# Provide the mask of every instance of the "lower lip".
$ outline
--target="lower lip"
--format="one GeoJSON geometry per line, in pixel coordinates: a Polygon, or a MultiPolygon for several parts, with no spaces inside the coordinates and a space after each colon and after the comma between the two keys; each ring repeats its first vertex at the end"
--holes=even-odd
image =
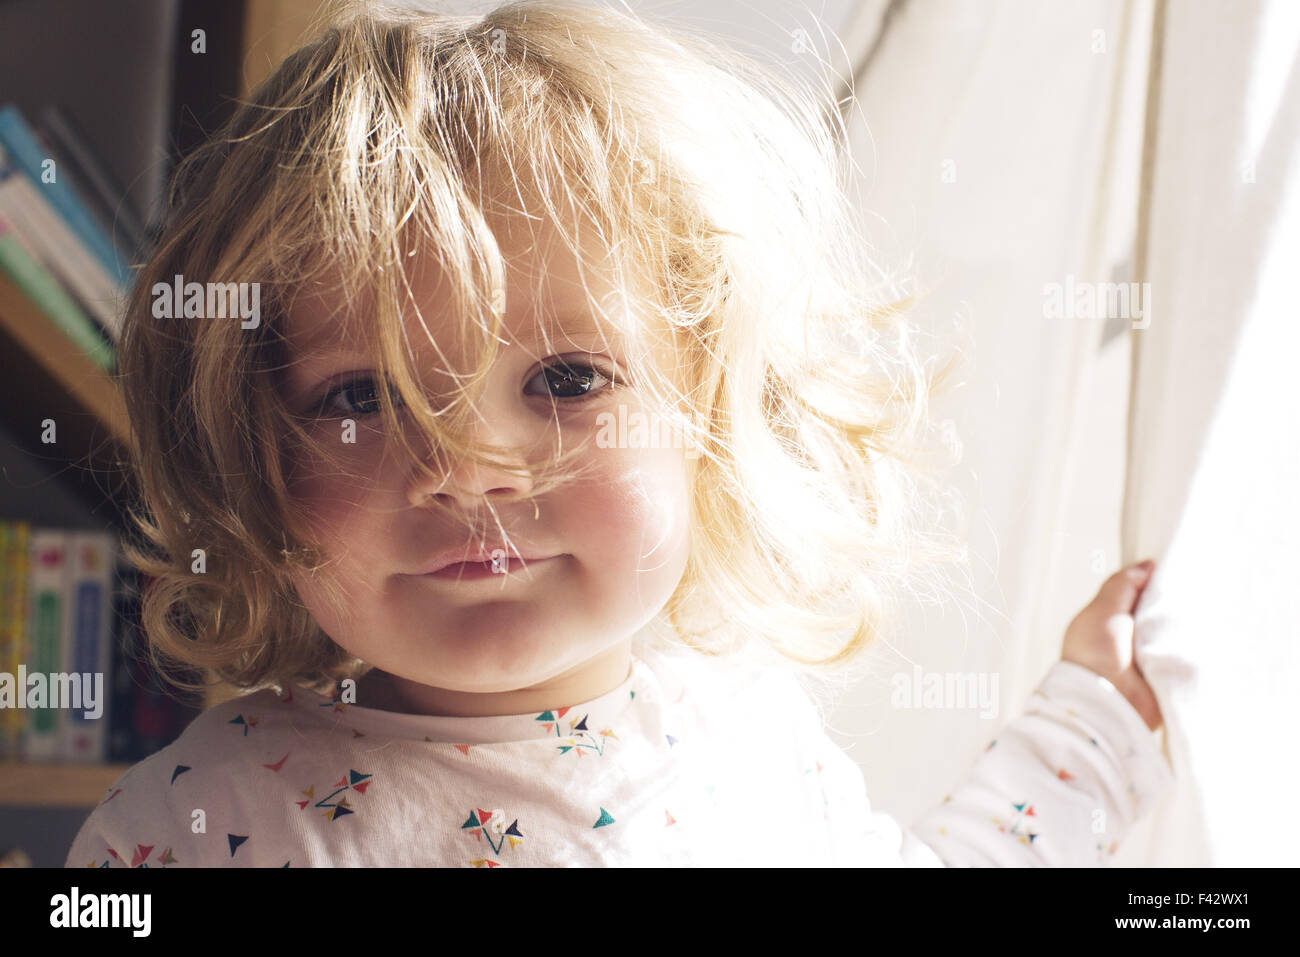
{"type": "Polygon", "coordinates": [[[522,572],[526,574],[538,567],[550,563],[559,555],[548,558],[523,561],[514,557],[506,559],[504,565],[495,565],[491,562],[473,562],[453,564],[422,576],[441,580],[462,581],[485,579],[503,579],[510,576],[516,576],[522,572]]]}

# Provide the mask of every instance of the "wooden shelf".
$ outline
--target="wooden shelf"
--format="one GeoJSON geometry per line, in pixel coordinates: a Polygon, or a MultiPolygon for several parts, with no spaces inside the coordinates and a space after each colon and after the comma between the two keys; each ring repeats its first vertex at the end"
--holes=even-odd
{"type": "Polygon", "coordinates": [[[83,501],[86,507],[119,529],[126,527],[126,508],[136,494],[125,464],[131,443],[129,422],[123,395],[115,377],[98,367],[5,276],[0,274],[0,349],[8,360],[0,382],[0,408],[15,445],[41,470],[64,477],[64,487],[83,501]],[[48,418],[56,422],[56,443],[42,443],[42,422],[48,418]]]}
{"type": "Polygon", "coordinates": [[[45,375],[55,380],[80,407],[106,426],[111,435],[125,446],[129,444],[129,425],[123,396],[114,378],[98,367],[19,290],[5,277],[0,274],[0,326],[21,348],[28,358],[40,366],[45,375]]]}
{"type": "Polygon", "coordinates": [[[6,761],[0,763],[0,806],[81,807],[94,807],[105,797],[107,790],[131,766],[126,764],[40,764],[6,761]]]}

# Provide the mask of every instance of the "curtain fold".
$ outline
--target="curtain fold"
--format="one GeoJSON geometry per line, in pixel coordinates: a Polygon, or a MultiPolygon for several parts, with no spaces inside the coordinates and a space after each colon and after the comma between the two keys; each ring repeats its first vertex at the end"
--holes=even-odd
{"type": "Polygon", "coordinates": [[[1178,778],[1177,792],[1120,847],[1115,865],[1291,863],[1298,839],[1263,835],[1279,826],[1267,813],[1296,792],[1297,776],[1282,741],[1285,693],[1297,680],[1300,405],[1286,373],[1300,353],[1297,307],[1283,298],[1287,273],[1300,267],[1297,147],[1299,4],[1109,0],[1046,5],[1030,0],[913,2],[865,8],[863,15],[884,28],[857,79],[858,106],[847,118],[850,149],[866,175],[861,207],[876,255],[890,264],[914,264],[923,327],[944,340],[956,335],[966,355],[962,388],[935,409],[962,460],[947,478],[961,496],[971,563],[950,601],[910,608],[905,626],[873,658],[872,676],[830,714],[832,735],[862,764],[873,804],[910,824],[958,782],[999,725],[1016,714],[1059,652],[1065,625],[1121,563],[1151,556],[1160,563],[1138,613],[1138,656],[1167,716],[1166,746],[1178,778]],[[890,683],[917,670],[983,674],[999,678],[997,714],[958,708],[903,710],[890,704],[890,683]]]}
{"type": "Polygon", "coordinates": [[[1152,554],[1162,559],[1137,615],[1138,660],[1166,715],[1166,746],[1180,786],[1134,840],[1134,862],[1165,866],[1293,864],[1300,842],[1284,819],[1300,781],[1285,734],[1296,723],[1288,703],[1300,678],[1300,551],[1300,400],[1293,381],[1300,348],[1300,314],[1292,278],[1300,264],[1300,6],[1287,2],[1168,4],[1164,16],[1159,90],[1149,123],[1146,274],[1156,304],[1149,328],[1135,330],[1130,442],[1123,535],[1126,560],[1152,554]]]}

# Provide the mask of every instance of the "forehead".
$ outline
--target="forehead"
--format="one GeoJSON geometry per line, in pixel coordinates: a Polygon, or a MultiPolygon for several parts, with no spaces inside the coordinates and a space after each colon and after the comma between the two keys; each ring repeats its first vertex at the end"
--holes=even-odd
{"type": "MultiPolygon", "coordinates": [[[[582,242],[583,262],[551,226],[519,216],[489,218],[506,266],[506,306],[499,335],[509,343],[531,348],[569,343],[585,347],[619,338],[613,325],[598,313],[614,313],[618,298],[605,255],[591,255],[592,244],[582,242]]],[[[285,333],[291,353],[299,357],[356,350],[369,326],[373,300],[349,302],[338,287],[337,274],[298,292],[286,315],[285,333]]],[[[410,341],[417,348],[430,337],[444,350],[461,331],[451,279],[426,250],[417,250],[405,271],[409,288],[400,307],[410,341]]]]}

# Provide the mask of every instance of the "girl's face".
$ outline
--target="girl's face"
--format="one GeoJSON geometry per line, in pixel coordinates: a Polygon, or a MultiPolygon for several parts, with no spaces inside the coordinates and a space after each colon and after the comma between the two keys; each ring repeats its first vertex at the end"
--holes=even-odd
{"type": "MultiPolygon", "coordinates": [[[[330,562],[315,578],[303,571],[294,578],[298,593],[320,626],[339,645],[376,668],[359,682],[358,705],[433,714],[515,714],[574,704],[599,696],[625,680],[630,666],[630,637],[661,609],[683,576],[689,546],[686,459],[683,449],[602,447],[594,439],[605,414],[648,414],[635,390],[622,381],[621,346],[611,328],[604,343],[569,249],[545,230],[536,243],[504,222],[494,230],[510,268],[501,348],[474,404],[477,438],[510,451],[521,468],[591,436],[590,449],[578,463],[589,473],[535,499],[500,504],[501,496],[531,491],[527,473],[457,465],[441,482],[428,479],[395,454],[395,443],[385,437],[368,359],[347,340],[366,321],[335,293],[301,296],[287,316],[288,360],[280,385],[290,410],[310,417],[328,395],[328,408],[309,425],[319,439],[338,443],[327,458],[285,450],[291,492],[330,562]],[[483,543],[488,551],[507,548],[496,522],[510,537],[510,570],[469,579],[423,572],[440,553],[483,543]],[[430,507],[438,499],[476,521],[477,537],[430,507]],[[560,357],[589,384],[551,371],[560,357]],[[326,599],[330,584],[347,596],[340,609],[326,599]],[[355,443],[346,442],[345,418],[355,422],[355,443]],[[619,385],[611,391],[608,374],[619,368],[619,385]],[[551,333],[549,351],[539,332],[544,325],[551,333]]],[[[437,349],[414,316],[404,316],[425,387],[433,397],[456,393],[446,365],[460,356],[449,288],[427,259],[412,275],[412,289],[437,349]]],[[[612,290],[588,267],[582,273],[598,298],[612,290]]]]}

